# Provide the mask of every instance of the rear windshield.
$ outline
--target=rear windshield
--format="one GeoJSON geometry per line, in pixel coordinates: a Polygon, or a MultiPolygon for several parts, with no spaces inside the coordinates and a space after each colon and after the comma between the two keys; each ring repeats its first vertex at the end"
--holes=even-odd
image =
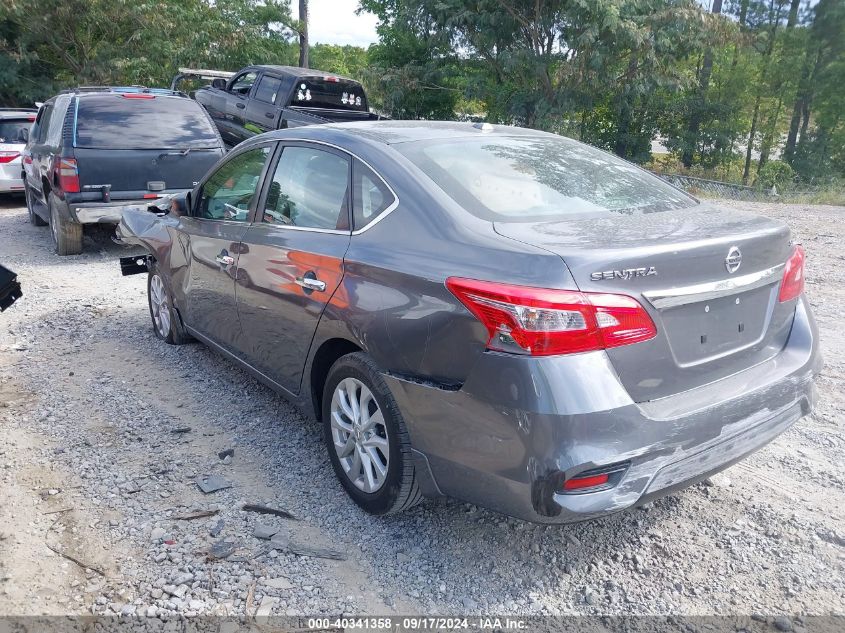
{"type": "Polygon", "coordinates": [[[355,82],[339,79],[313,78],[298,79],[291,100],[291,105],[307,107],[359,111],[367,111],[367,101],[362,86],[355,82]]]}
{"type": "Polygon", "coordinates": [[[111,149],[176,149],[217,147],[219,143],[215,130],[206,114],[198,103],[189,99],[176,97],[128,98],[118,94],[80,98],[78,104],[75,141],[75,147],[111,149]]]}
{"type": "Polygon", "coordinates": [[[2,119],[0,122],[0,143],[8,143],[12,144],[19,143],[27,143],[29,130],[33,124],[29,119],[2,119]]]}
{"type": "Polygon", "coordinates": [[[466,138],[397,144],[393,146],[411,160],[453,199],[473,214],[491,221],[512,222],[552,220],[567,216],[613,212],[627,213],[664,211],[696,205],[696,200],[632,164],[610,154],[567,138],[549,135],[529,137],[466,138]]]}

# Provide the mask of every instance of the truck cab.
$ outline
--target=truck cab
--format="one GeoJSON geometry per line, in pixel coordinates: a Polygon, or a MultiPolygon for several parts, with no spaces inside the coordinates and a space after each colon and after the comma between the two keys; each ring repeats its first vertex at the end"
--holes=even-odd
{"type": "Polygon", "coordinates": [[[382,117],[370,112],[367,97],[362,85],[354,80],[318,70],[286,66],[257,65],[246,67],[235,73],[188,69],[180,69],[180,74],[175,77],[172,86],[176,87],[184,78],[212,79],[211,84],[196,90],[193,96],[210,113],[226,145],[233,146],[257,134],[273,130],[331,122],[376,120],[382,117]]]}

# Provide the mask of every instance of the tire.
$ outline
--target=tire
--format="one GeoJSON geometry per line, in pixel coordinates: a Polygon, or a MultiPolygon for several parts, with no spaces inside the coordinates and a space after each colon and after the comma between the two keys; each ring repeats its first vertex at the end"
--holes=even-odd
{"type": "Polygon", "coordinates": [[[373,361],[365,353],[354,353],[339,358],[329,371],[322,398],[322,415],[325,444],[338,480],[355,503],[368,513],[376,515],[387,515],[407,510],[421,501],[422,497],[415,476],[409,435],[399,408],[373,361]],[[356,398],[356,404],[364,403],[369,414],[367,418],[374,420],[374,426],[367,429],[361,414],[355,422],[351,399],[356,398]],[[381,475],[375,460],[385,470],[381,475]],[[380,411],[382,423],[376,422],[380,411]],[[351,409],[352,416],[345,413],[351,409]],[[371,395],[370,399],[362,387],[371,395]]]}
{"type": "Polygon", "coordinates": [[[28,185],[25,185],[25,199],[30,223],[35,226],[42,227],[48,225],[48,222],[44,221],[34,210],[33,206],[32,197],[28,185]]]}
{"type": "Polygon", "coordinates": [[[82,225],[68,218],[63,218],[58,209],[58,199],[51,191],[48,195],[48,206],[50,213],[50,220],[51,232],[56,250],[56,253],[61,256],[72,255],[78,254],[82,252],[82,242],[83,234],[82,225]]]}
{"type": "Polygon", "coordinates": [[[153,262],[148,277],[148,303],[154,332],[157,337],[172,345],[181,345],[189,342],[193,339],[185,330],[180,318],[173,305],[172,295],[157,266],[153,262]]]}

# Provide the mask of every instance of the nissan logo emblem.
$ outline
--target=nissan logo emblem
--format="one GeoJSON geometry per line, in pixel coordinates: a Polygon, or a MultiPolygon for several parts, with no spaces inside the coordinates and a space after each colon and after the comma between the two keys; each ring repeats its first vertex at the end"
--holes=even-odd
{"type": "Polygon", "coordinates": [[[725,265],[728,273],[733,274],[740,268],[742,260],[742,255],[740,249],[732,245],[725,260],[725,265]]]}

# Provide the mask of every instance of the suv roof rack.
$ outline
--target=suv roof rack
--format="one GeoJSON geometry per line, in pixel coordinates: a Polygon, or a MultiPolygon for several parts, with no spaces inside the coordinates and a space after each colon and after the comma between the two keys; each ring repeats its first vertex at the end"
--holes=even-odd
{"type": "Polygon", "coordinates": [[[105,92],[131,94],[140,93],[167,96],[177,96],[188,97],[184,92],[163,88],[150,88],[139,85],[133,85],[129,86],[83,86],[62,90],[59,94],[96,93],[103,93],[105,92]]]}
{"type": "Polygon", "coordinates": [[[180,67],[179,72],[173,79],[171,83],[171,89],[176,90],[179,83],[184,80],[190,78],[208,80],[212,80],[218,78],[229,79],[235,75],[235,72],[207,69],[196,69],[180,67]]]}

